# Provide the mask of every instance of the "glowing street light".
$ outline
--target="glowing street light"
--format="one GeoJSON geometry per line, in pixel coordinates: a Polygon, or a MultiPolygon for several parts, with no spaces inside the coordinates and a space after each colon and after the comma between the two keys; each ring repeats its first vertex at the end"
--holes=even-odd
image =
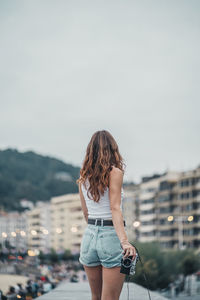
{"type": "Polygon", "coordinates": [[[35,256],[39,255],[39,250],[38,249],[34,249],[34,250],[29,249],[27,252],[28,252],[28,256],[35,256]]]}
{"type": "Polygon", "coordinates": [[[7,237],[7,233],[6,232],[2,232],[2,237],[6,238],[7,237]]]}
{"type": "Polygon", "coordinates": [[[141,225],[140,221],[135,221],[131,224],[133,225],[136,238],[137,241],[139,237],[139,226],[141,225]]]}
{"type": "Polygon", "coordinates": [[[77,232],[78,230],[76,226],[72,226],[71,229],[72,232],[77,232]]]}
{"type": "Polygon", "coordinates": [[[14,237],[16,237],[16,232],[12,231],[14,232],[11,232],[11,235],[14,237]]]}
{"type": "Polygon", "coordinates": [[[168,216],[168,218],[167,218],[169,222],[171,222],[175,219],[174,218],[173,216],[168,216]]]}
{"type": "Polygon", "coordinates": [[[56,232],[59,234],[62,233],[62,229],[60,228],[56,228],[56,232]]]}
{"type": "Polygon", "coordinates": [[[37,235],[37,232],[35,230],[31,230],[31,234],[33,235],[37,235]]]}
{"type": "Polygon", "coordinates": [[[188,217],[180,215],[181,216],[174,216],[176,217],[170,216],[168,216],[167,220],[170,222],[174,220],[175,221],[177,221],[178,227],[178,241],[179,249],[183,249],[183,221],[186,220],[189,222],[192,222],[194,218],[195,217],[191,216],[188,217]]]}
{"type": "Polygon", "coordinates": [[[29,249],[28,252],[28,256],[35,256],[35,252],[34,251],[29,249]]]}
{"type": "Polygon", "coordinates": [[[193,216],[189,216],[187,220],[190,222],[192,222],[194,218],[193,216]]]}
{"type": "Polygon", "coordinates": [[[140,226],[140,222],[138,221],[134,221],[133,223],[133,227],[136,228],[138,228],[140,226]]]}
{"type": "Polygon", "coordinates": [[[26,232],[24,231],[20,231],[21,236],[26,236],[26,232]]]}

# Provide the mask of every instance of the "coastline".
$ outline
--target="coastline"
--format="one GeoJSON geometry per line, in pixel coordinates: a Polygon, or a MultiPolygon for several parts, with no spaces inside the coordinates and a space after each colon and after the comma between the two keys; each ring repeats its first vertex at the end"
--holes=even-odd
{"type": "Polygon", "coordinates": [[[25,276],[18,275],[6,274],[0,274],[0,290],[2,290],[5,295],[8,292],[9,286],[14,286],[18,283],[22,283],[24,286],[29,278],[25,276]]]}

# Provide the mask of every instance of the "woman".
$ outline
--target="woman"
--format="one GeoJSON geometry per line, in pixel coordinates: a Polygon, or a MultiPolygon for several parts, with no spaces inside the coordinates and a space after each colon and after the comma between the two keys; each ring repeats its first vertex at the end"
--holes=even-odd
{"type": "Polygon", "coordinates": [[[80,173],[80,178],[76,181],[79,185],[79,191],[83,213],[88,225],[85,229],[81,244],[79,261],[83,265],[89,281],[92,295],[92,300],[118,300],[120,295],[126,274],[120,273],[121,259],[132,255],[134,260],[136,253],[135,248],[128,242],[125,225],[121,209],[122,207],[121,199],[123,199],[123,186],[122,188],[124,170],[123,167],[123,160],[119,152],[117,143],[111,134],[105,130],[94,132],[87,147],[86,154],[80,173]]]}

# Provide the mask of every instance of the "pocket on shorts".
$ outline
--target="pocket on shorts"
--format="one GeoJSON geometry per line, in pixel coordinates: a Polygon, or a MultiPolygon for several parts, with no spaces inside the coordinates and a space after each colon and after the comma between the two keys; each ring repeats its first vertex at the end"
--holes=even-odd
{"type": "Polygon", "coordinates": [[[102,250],[107,256],[111,256],[112,257],[118,255],[120,255],[118,254],[124,250],[121,248],[120,241],[116,233],[112,233],[114,234],[104,234],[101,238],[101,242],[102,250]]]}
{"type": "Polygon", "coordinates": [[[91,242],[94,236],[91,232],[86,231],[83,236],[81,244],[80,252],[83,253],[83,254],[88,252],[91,242]]]}

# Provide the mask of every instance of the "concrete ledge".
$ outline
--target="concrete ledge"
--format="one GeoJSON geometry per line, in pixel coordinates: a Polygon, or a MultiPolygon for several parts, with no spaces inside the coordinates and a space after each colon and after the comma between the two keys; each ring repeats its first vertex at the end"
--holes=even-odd
{"type": "MultiPolygon", "coordinates": [[[[65,281],[67,282],[62,282],[59,286],[48,293],[36,298],[38,300],[81,300],[87,300],[91,299],[90,287],[88,282],[73,283],[69,282],[65,281]]],[[[128,299],[128,290],[127,285],[128,283],[129,291],[129,299],[139,300],[148,299],[148,294],[146,289],[142,287],[131,282],[127,283],[128,282],[124,282],[122,292],[120,296],[120,300],[124,300],[128,299]]],[[[157,293],[153,292],[150,292],[152,300],[165,300],[168,298],[165,298],[157,293]]]]}

